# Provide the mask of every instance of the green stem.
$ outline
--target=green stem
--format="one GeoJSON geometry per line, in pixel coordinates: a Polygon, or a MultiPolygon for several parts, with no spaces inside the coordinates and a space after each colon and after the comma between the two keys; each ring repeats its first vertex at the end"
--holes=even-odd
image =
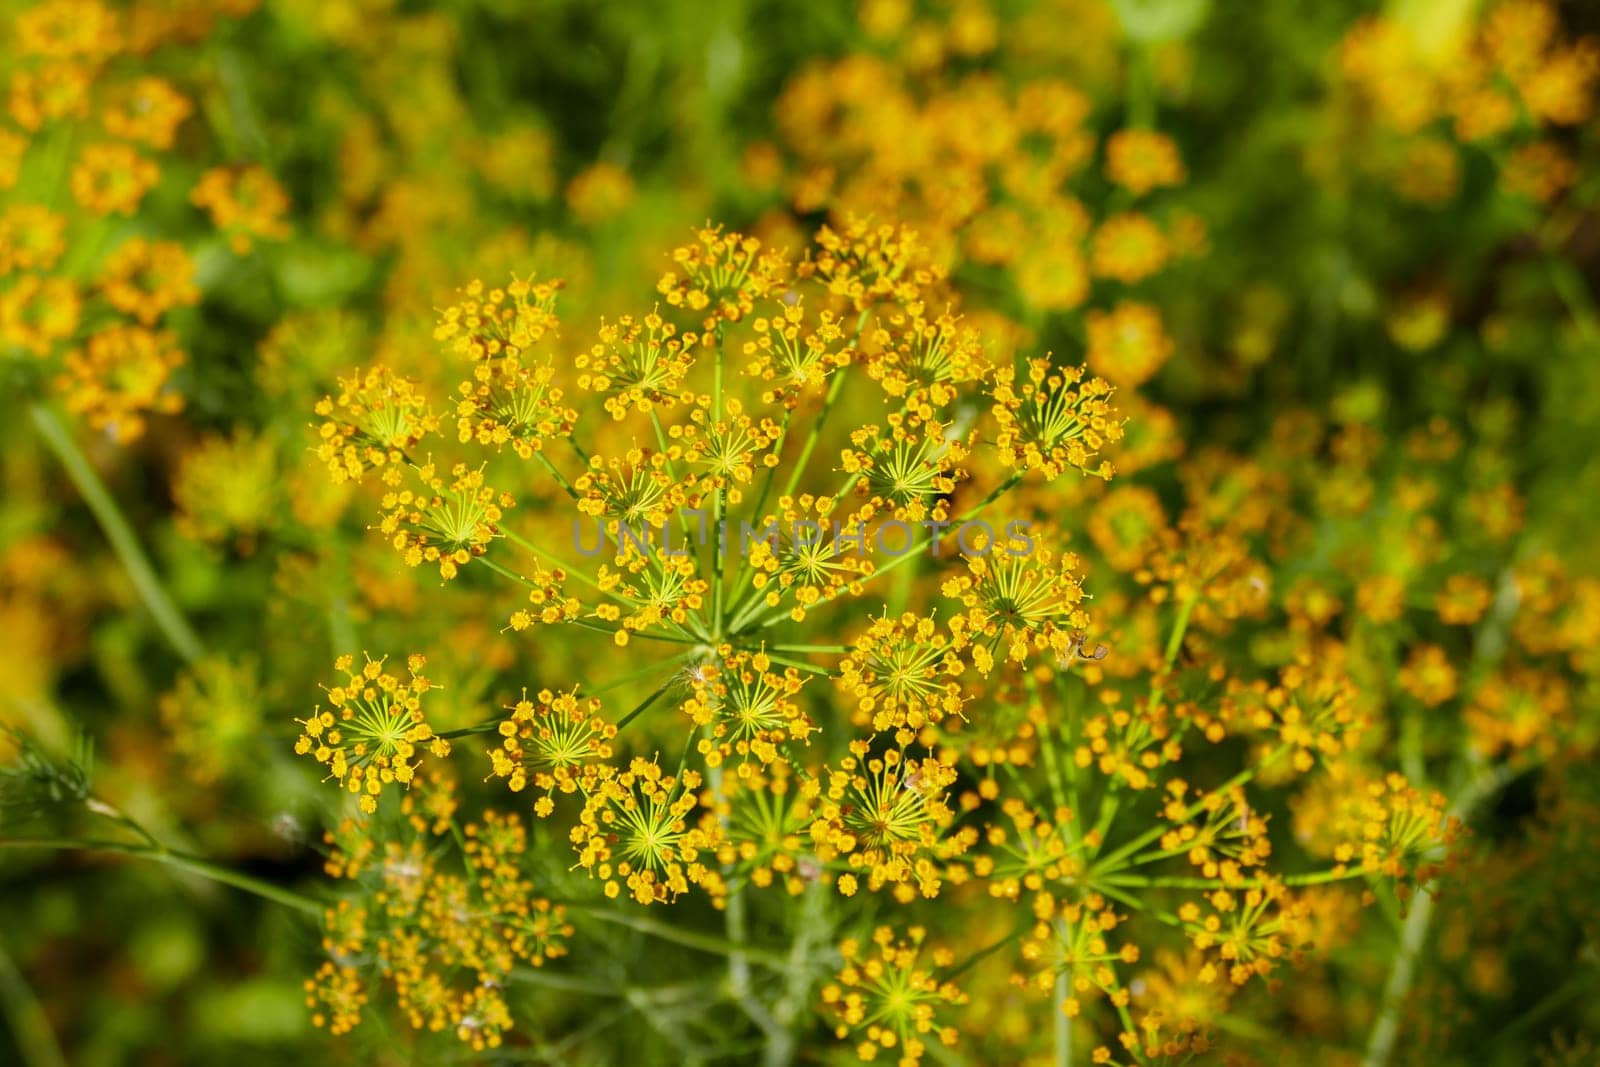
{"type": "Polygon", "coordinates": [[[51,409],[41,404],[32,404],[29,415],[40,435],[59,460],[98,522],[147,608],[170,645],[188,662],[193,663],[205,655],[202,643],[167,594],[117,503],[64,426],[51,409]]]}
{"type": "MultiPolygon", "coordinates": [[[[1421,950],[1429,932],[1435,899],[1426,888],[1419,888],[1402,927],[1400,942],[1383,991],[1379,1013],[1369,1037],[1362,1067],[1384,1067],[1388,1064],[1400,1031],[1402,1010],[1414,979],[1421,950]]],[[[1450,809],[1449,815],[1462,818],[1468,817],[1477,805],[1502,787],[1517,770],[1510,765],[1503,765],[1479,776],[1464,787],[1450,809]]]]}
{"type": "Polygon", "coordinates": [[[496,732],[504,718],[497,718],[476,725],[438,733],[436,736],[442,739],[448,740],[475,735],[496,732]]]}
{"type": "MultiPolygon", "coordinates": [[[[1072,994],[1072,987],[1070,971],[1065,969],[1056,976],[1053,993],[1053,1002],[1055,1009],[1053,1014],[1054,1028],[1054,1062],[1057,1067],[1071,1067],[1073,1057],[1072,1053],[1071,1020],[1065,1009],[1065,1004],[1072,994]]],[[[1057,923],[1059,935],[1063,923],[1058,919],[1057,923]]]]}
{"type": "Polygon", "coordinates": [[[1023,936],[1030,928],[1029,923],[1019,926],[1006,936],[974,952],[938,975],[939,981],[952,981],[980,962],[1023,936]]]}
{"type": "Polygon", "coordinates": [[[106,840],[84,840],[65,838],[0,837],[0,849],[72,850],[121,854],[152,860],[230,886],[320,918],[324,910],[324,905],[307,896],[231,869],[196,856],[161,848],[106,840]]]}
{"type": "MultiPolygon", "coordinates": [[[[1162,822],[1098,860],[1091,871],[1092,875],[1103,876],[1137,864],[1122,862],[1150,843],[1157,840],[1170,829],[1170,824],[1162,822]]],[[[1253,778],[1256,773],[1270,765],[1288,751],[1291,746],[1284,744],[1273,750],[1256,765],[1240,771],[1212,792],[1223,793],[1253,778]]],[[[1184,814],[1184,819],[1191,818],[1204,807],[1204,800],[1189,805],[1184,814]]]]}
{"type": "Polygon", "coordinates": [[[822,407],[813,423],[803,444],[801,452],[794,465],[787,480],[781,497],[793,497],[813,452],[819,442],[822,431],[832,410],[843,390],[847,368],[842,367],[836,370],[822,407]]]}
{"type": "MultiPolygon", "coordinates": [[[[1111,874],[1096,882],[1120,886],[1147,888],[1222,889],[1258,888],[1266,883],[1258,879],[1235,880],[1231,882],[1218,878],[1175,876],[1145,876],[1126,874],[1111,874]]],[[[1357,866],[1286,876],[1280,880],[1285,886],[1312,886],[1361,877],[1366,873],[1357,866]]]]}
{"type": "Polygon", "coordinates": [[[671,686],[671,680],[659,687],[626,715],[617,724],[618,733],[663,697],[671,686]]]}
{"type": "Polygon", "coordinates": [[[0,1002],[22,1062],[27,1067],[66,1067],[66,1060],[50,1026],[48,1017],[22,972],[0,945],[0,1002]]]}
{"type": "Polygon", "coordinates": [[[1429,929],[1434,904],[1432,895],[1425,889],[1419,889],[1402,929],[1401,941],[1382,994],[1380,1013],[1371,1032],[1362,1067],[1386,1067],[1399,1033],[1402,1009],[1414,976],[1418,956],[1429,929]]]}
{"type": "Polygon", "coordinates": [[[750,961],[780,972],[787,966],[787,961],[778,954],[746,944],[737,944],[728,940],[626,912],[617,912],[586,904],[567,904],[568,909],[604,922],[627,927],[641,933],[714,955],[730,956],[738,952],[750,961]]]}

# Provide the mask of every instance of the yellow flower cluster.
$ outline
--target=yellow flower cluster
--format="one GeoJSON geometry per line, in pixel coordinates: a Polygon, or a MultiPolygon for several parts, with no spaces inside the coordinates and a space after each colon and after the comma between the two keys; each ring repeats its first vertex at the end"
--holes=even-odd
{"type": "Polygon", "coordinates": [[[373,813],[386,785],[410,786],[425,751],[440,759],[450,753],[450,742],[435,735],[422,709],[422,696],[432,688],[428,679],[420,673],[426,661],[421,655],[408,657],[409,677],[403,679],[384,670],[385,660],[366,657],[360,669],[353,669],[353,656],[341,656],[334,668],[346,675],[346,681],[326,690],[330,708],[319,708],[301,722],[302,732],[295,745],[297,754],[313,756],[346,791],[359,796],[363,812],[373,813]]]}

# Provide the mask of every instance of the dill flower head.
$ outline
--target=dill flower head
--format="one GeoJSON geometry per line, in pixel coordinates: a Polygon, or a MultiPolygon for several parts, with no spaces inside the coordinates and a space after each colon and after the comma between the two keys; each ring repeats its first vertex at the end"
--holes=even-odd
{"type": "Polygon", "coordinates": [[[999,427],[994,443],[1005,465],[1019,472],[1038,471],[1051,480],[1070,468],[1109,480],[1114,470],[1107,459],[1094,463],[1104,445],[1120,440],[1123,432],[1120,417],[1110,402],[1111,387],[1098,377],[1085,380],[1083,368],[1057,368],[1043,358],[1029,361],[1026,379],[1019,384],[1012,368],[1003,365],[995,370],[993,415],[999,427]]]}
{"type": "Polygon", "coordinates": [[[1188,783],[1174,777],[1167,782],[1163,815],[1173,826],[1160,837],[1161,851],[1175,855],[1183,853],[1203,877],[1220,881],[1223,885],[1236,886],[1265,864],[1271,852],[1266,819],[1250,807],[1242,789],[1221,790],[1204,793],[1191,800],[1188,783]]]}
{"type": "Polygon", "coordinates": [[[883,324],[868,336],[872,346],[867,349],[866,370],[889,398],[902,404],[905,410],[926,420],[955,401],[959,389],[982,379],[990,366],[976,331],[948,312],[930,320],[919,305],[913,305],[909,312],[889,311],[883,324]]]}
{"type": "Polygon", "coordinates": [[[874,1061],[882,1054],[897,1056],[902,1067],[911,1067],[923,1060],[928,1039],[952,1048],[960,1037],[957,1028],[943,1021],[941,1009],[964,1004],[968,998],[955,984],[938,979],[937,971],[953,964],[953,955],[945,949],[925,950],[925,928],[912,926],[901,939],[890,926],[877,927],[869,947],[852,938],[838,946],[844,963],[836,978],[822,989],[822,1001],[836,1020],[835,1033],[840,1040],[858,1036],[857,1055],[864,1061],[874,1061]]]}
{"type": "MultiPolygon", "coordinates": [[[[894,898],[904,905],[920,895],[929,899],[937,897],[947,877],[963,878],[966,872],[954,862],[977,841],[976,829],[951,830],[956,814],[948,802],[948,789],[957,777],[954,768],[934,757],[919,759],[907,757],[902,749],[889,749],[880,756],[870,756],[865,742],[851,742],[852,754],[826,773],[826,788],[808,832],[823,862],[839,861],[866,878],[866,888],[874,892],[892,885],[894,898]]],[[[857,873],[841,875],[835,884],[842,895],[850,896],[858,889],[857,873]]]]}
{"type": "Polygon", "coordinates": [[[1120,572],[1131,572],[1140,568],[1159,541],[1160,535],[1166,528],[1166,514],[1159,497],[1147,487],[1119,485],[1102,497],[1092,510],[1086,524],[1090,539],[1111,567],[1120,572]]]}
{"type": "Polygon", "coordinates": [[[796,699],[806,681],[795,667],[776,669],[770,657],[763,651],[736,650],[723,645],[715,662],[700,665],[690,670],[691,693],[681,706],[682,712],[706,734],[697,744],[709,767],[719,766],[726,758],[737,757],[742,767],[751,758],[765,765],[783,759],[788,741],[805,741],[816,728],[796,699]]]}
{"type": "Polygon", "coordinates": [[[1166,333],[1159,311],[1152,305],[1131,301],[1119,301],[1110,312],[1092,310],[1085,316],[1088,335],[1087,364],[1092,370],[1118,386],[1131,388],[1146,382],[1168,361],[1174,346],[1166,333]]]}
{"type": "Polygon", "coordinates": [[[301,723],[303,730],[294,747],[297,754],[313,756],[344,789],[359,796],[362,811],[375,812],[377,798],[389,784],[410,785],[425,749],[438,758],[449,754],[449,742],[436,736],[423,715],[422,698],[432,684],[420,673],[426,661],[420,654],[408,657],[409,677],[403,679],[384,670],[385,659],[374,660],[364,654],[364,666],[353,670],[353,657],[346,655],[336,660],[335,669],[347,675],[346,682],[326,690],[331,708],[319,708],[301,723]]]}
{"type": "Polygon", "coordinates": [[[191,192],[191,201],[208,213],[214,225],[226,236],[233,251],[240,256],[248,253],[257,241],[280,241],[289,237],[289,226],[283,217],[291,207],[287,195],[274,177],[263,168],[254,165],[239,167],[218,167],[204,172],[191,192]]]}
{"type": "Polygon", "coordinates": [[[800,895],[821,876],[821,864],[806,848],[806,834],[816,790],[815,777],[793,770],[790,762],[779,760],[768,763],[742,763],[739,776],[723,780],[725,799],[702,815],[702,824],[710,822],[721,841],[716,855],[734,882],[744,882],[762,888],[781,883],[790,895],[800,895]]]}
{"type": "Polygon", "coordinates": [[[1081,564],[1076,556],[1040,546],[1027,555],[1013,555],[998,546],[985,555],[974,554],[964,557],[968,573],[945,580],[943,595],[960,601],[967,610],[952,617],[950,627],[958,648],[970,645],[972,658],[981,673],[988,674],[998,650],[1012,663],[1026,663],[1030,652],[1048,654],[1061,661],[1082,642],[1089,623],[1080,576],[1081,564]]]}
{"type": "Polygon", "coordinates": [[[867,219],[849,216],[841,228],[823,225],[815,235],[815,246],[797,268],[798,277],[818,279],[830,294],[846,299],[857,312],[877,304],[893,301],[908,303],[915,301],[922,287],[943,274],[926,262],[926,251],[915,230],[883,223],[875,225],[867,219]]]}
{"type": "Polygon", "coordinates": [[[1237,987],[1245,985],[1254,977],[1266,977],[1302,945],[1307,927],[1307,910],[1303,902],[1293,898],[1280,879],[1266,876],[1246,888],[1209,890],[1202,899],[1185,901],[1176,912],[1193,946],[1207,955],[1213,966],[1200,972],[1202,981],[1225,979],[1237,987]]]}
{"type": "Polygon", "coordinates": [[[116,53],[124,45],[117,13],[95,0],[48,0],[25,9],[16,16],[14,27],[18,55],[40,58],[102,60],[116,53]]]}
{"type": "Polygon", "coordinates": [[[100,121],[106,132],[114,137],[142,143],[151,149],[164,150],[171,148],[178,128],[193,113],[193,104],[167,81],[159,77],[146,75],[114,87],[100,112],[100,121]]]}
{"type": "Polygon", "coordinates": [[[565,188],[566,200],[574,215],[581,221],[592,226],[600,225],[623,214],[632,206],[636,193],[634,181],[627,171],[607,161],[598,161],[572,178],[565,188]]]}
{"type": "Polygon", "coordinates": [[[185,359],[173,333],[117,323],[90,335],[82,348],[67,352],[58,384],[64,393],[67,410],[83,416],[92,428],[106,431],[114,440],[124,443],[142,436],[147,413],[171,414],[182,408],[183,396],[167,388],[169,376],[185,359]]]}
{"type": "Polygon", "coordinates": [[[130,145],[108,143],[85,146],[70,173],[70,185],[74,198],[85,210],[96,215],[133,215],[146,194],[159,181],[160,169],[155,162],[142,156],[130,145]]]}
{"type": "Polygon", "coordinates": [[[0,215],[0,277],[15,271],[48,271],[54,266],[66,249],[65,237],[66,219],[43,204],[10,204],[0,215]]]}
{"type": "Polygon", "coordinates": [[[499,727],[500,747],[489,751],[493,776],[507,779],[508,788],[518,793],[531,783],[546,794],[535,802],[535,814],[545,818],[555,809],[551,794],[557,792],[567,794],[592,788],[595,778],[612,754],[612,740],[618,730],[599,715],[600,701],[594,698],[580,700],[576,690],[560,693],[542,689],[532,701],[525,692],[499,727]]]}
{"type": "Polygon", "coordinates": [[[1169,243],[1162,231],[1146,216],[1136,213],[1127,213],[1106,219],[1095,232],[1092,249],[1092,262],[1095,275],[1132,285],[1158,272],[1166,265],[1170,255],[1169,243]]]}
{"type": "Polygon", "coordinates": [[[71,60],[48,62],[34,69],[17,70],[10,78],[9,113],[17,124],[30,133],[37,132],[47,125],[69,119],[84,119],[88,116],[93,72],[85,63],[71,60]]]}
{"type": "Polygon", "coordinates": [[[849,652],[839,661],[839,686],[855,704],[855,721],[879,732],[893,730],[912,737],[925,726],[962,713],[964,700],[960,679],[965,667],[948,637],[932,618],[908,613],[892,619],[885,613],[852,641],[849,652]]]}
{"type": "Polygon", "coordinates": [[[517,817],[488,810],[478,820],[457,828],[450,820],[410,823],[410,840],[390,840],[366,867],[348,873],[367,891],[358,904],[347,898],[325,912],[323,946],[330,958],[305,985],[315,1024],[342,1033],[359,1024],[369,996],[358,965],[370,960],[392,990],[400,1012],[416,1030],[452,1031],[458,1040],[477,1052],[498,1047],[514,1023],[504,992],[518,966],[540,967],[567,954],[567,942],[574,932],[563,907],[539,896],[523,873],[528,845],[526,829],[517,817]],[[448,834],[460,846],[460,871],[444,866],[438,836],[448,834]]]}
{"type": "Polygon", "coordinates": [[[984,835],[985,852],[973,859],[973,874],[987,883],[987,891],[992,898],[1019,901],[1024,891],[1037,896],[1055,883],[1075,877],[1082,869],[1082,845],[1071,843],[1057,823],[1071,821],[1072,811],[1065,809],[1057,810],[1054,823],[1018,798],[1008,796],[999,804],[1009,826],[996,820],[986,827],[984,835]]]}
{"type": "Polygon", "coordinates": [[[195,269],[193,261],[178,243],[163,241],[150,242],[142,238],[133,238],[123,244],[108,256],[102,268],[100,285],[107,301],[116,309],[148,326],[173,309],[198,303],[200,294],[195,282],[195,269]]]}
{"type": "Polygon", "coordinates": [[[803,298],[797,295],[791,302],[786,299],[769,317],[758,317],[751,322],[754,339],[744,342],[743,351],[747,359],[746,374],[772,384],[762,397],[764,403],[782,403],[786,409],[792,409],[802,397],[817,392],[829,376],[851,360],[853,353],[847,342],[843,326],[835,314],[825,309],[816,314],[814,323],[808,321],[803,298]]]}
{"type": "Polygon", "coordinates": [[[1183,182],[1185,175],[1183,163],[1171,138],[1157,131],[1137,129],[1125,129],[1113,134],[1106,143],[1106,173],[1111,180],[1137,196],[1141,196],[1155,188],[1175,186],[1183,182]]]}
{"type": "Polygon", "coordinates": [[[1356,746],[1368,722],[1357,705],[1355,684],[1335,663],[1301,661],[1282,669],[1277,685],[1260,682],[1236,688],[1245,719],[1253,728],[1277,735],[1279,743],[1290,752],[1294,770],[1305,774],[1319,761],[1336,761],[1356,746]]]}
{"type": "Polygon", "coordinates": [[[339,395],[324,397],[315,405],[315,413],[324,420],[318,428],[317,456],[328,465],[334,482],[360,481],[368,470],[379,470],[385,483],[396,486],[402,477],[401,466],[411,449],[438,426],[437,418],[429,412],[427,401],[414,384],[381,364],[339,379],[339,395]]]}
{"type": "Polygon", "coordinates": [[[1462,834],[1461,820],[1447,813],[1444,796],[1436,792],[1425,792],[1412,786],[1402,774],[1393,772],[1361,782],[1355,781],[1331,832],[1349,838],[1335,847],[1332,855],[1341,864],[1354,863],[1367,874],[1393,879],[1402,897],[1431,881],[1442,870],[1441,859],[1462,834]]]}
{"type": "Polygon", "coordinates": [[[460,568],[486,552],[488,545],[502,534],[499,525],[505,511],[515,505],[512,497],[485,484],[482,468],[470,469],[462,463],[453,466],[449,483],[438,475],[431,461],[414,469],[422,490],[403,489],[386,493],[381,503],[385,513],[379,527],[410,567],[437,562],[442,579],[454,579],[460,568]]]}
{"type": "Polygon", "coordinates": [[[565,392],[556,382],[556,369],[549,356],[536,356],[533,349],[559,330],[555,304],[561,282],[514,279],[508,286],[486,290],[480,280],[467,285],[459,301],[441,312],[433,334],[436,340],[447,342],[452,353],[469,360],[473,375],[459,385],[456,412],[459,441],[502,447],[508,444],[525,460],[544,448],[545,442],[570,435],[578,413],[566,403],[565,392]]]}
{"type": "Polygon", "coordinates": [[[851,448],[841,450],[841,469],[853,478],[858,496],[868,499],[859,517],[868,522],[881,511],[900,522],[919,522],[930,517],[941,522],[948,518],[948,497],[967,473],[961,466],[968,453],[967,444],[942,425],[930,421],[908,426],[903,415],[891,414],[886,425],[869,424],[851,432],[851,448]]]}
{"type": "Polygon", "coordinates": [[[700,774],[686,770],[681,777],[665,774],[657,762],[635,757],[626,769],[604,778],[588,796],[577,825],[571,831],[572,842],[579,855],[579,865],[604,882],[606,896],[615,898],[625,885],[632,899],[641,904],[668,902],[687,892],[690,884],[704,882],[710,873],[699,859],[701,851],[716,847],[704,828],[690,826],[687,817],[698,803],[694,790],[700,785],[700,774]]]}
{"type": "MultiPolygon", "coordinates": [[[[49,356],[59,343],[72,338],[77,331],[82,309],[81,299],[72,282],[64,278],[22,275],[9,289],[0,293],[0,342],[39,357],[49,356]]],[[[84,378],[93,379],[96,364],[106,360],[108,353],[101,352],[101,360],[89,359],[81,367],[84,378]]]]}
{"type": "Polygon", "coordinates": [[[786,280],[787,259],[764,248],[758,238],[709,227],[697,230],[694,243],[678,247],[671,254],[675,269],[663,275],[656,288],[671,306],[708,314],[703,325],[706,333],[713,333],[720,324],[738,322],[753,312],[756,302],[769,296],[786,280]]]}
{"type": "Polygon", "coordinates": [[[697,470],[697,490],[707,494],[723,490],[727,506],[738,505],[743,499],[742,486],[750,485],[759,468],[763,473],[777,467],[780,457],[771,449],[783,431],[769,418],[755,419],[745,412],[743,404],[737,397],[724,400],[722,417],[715,416],[703,397],[690,408],[688,422],[675,425],[670,432],[673,438],[683,442],[683,460],[697,470]]]}
{"type": "Polygon", "coordinates": [[[258,533],[275,525],[279,518],[281,485],[275,442],[267,435],[254,436],[238,428],[230,438],[215,436],[203,439],[184,455],[173,485],[173,495],[178,511],[174,525],[184,536],[215,543],[233,534],[242,550],[250,550],[258,533]]]}
{"type": "Polygon", "coordinates": [[[234,662],[218,657],[207,658],[181,674],[174,689],[160,697],[159,712],[175,752],[183,759],[184,772],[202,784],[211,784],[242,769],[253,737],[260,728],[264,703],[261,693],[258,669],[254,661],[234,662]]]}
{"type": "Polygon", "coordinates": [[[579,387],[604,395],[606,410],[619,421],[633,409],[647,414],[660,405],[670,405],[684,398],[678,391],[693,362],[694,335],[679,336],[676,328],[654,312],[639,321],[628,315],[600,327],[598,340],[587,353],[580,353],[574,360],[579,387]]]}
{"type": "Polygon", "coordinates": [[[1108,900],[1099,893],[1085,893],[1081,900],[1059,900],[1050,892],[1038,894],[1033,905],[1036,921],[1021,946],[1021,962],[1036,989],[1049,990],[1060,977],[1066,979],[1067,991],[1058,1009],[1069,1018],[1078,1018],[1087,1002],[1102,996],[1119,1008],[1129,1003],[1130,995],[1117,972],[1118,965],[1136,963],[1140,954],[1137,946],[1129,941],[1115,947],[1110,936],[1127,918],[1112,909],[1108,900]]]}

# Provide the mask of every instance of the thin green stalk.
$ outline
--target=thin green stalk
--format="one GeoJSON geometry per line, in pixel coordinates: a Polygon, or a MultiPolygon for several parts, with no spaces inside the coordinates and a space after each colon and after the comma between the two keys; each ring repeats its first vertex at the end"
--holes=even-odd
{"type": "MultiPolygon", "coordinates": [[[[1387,1067],[1400,1031],[1402,1010],[1414,979],[1420,954],[1429,932],[1435,899],[1427,889],[1419,887],[1401,929],[1400,942],[1388,976],[1380,1002],[1379,1014],[1370,1033],[1362,1067],[1387,1067]]],[[[1449,815],[1461,818],[1468,817],[1477,805],[1504,785],[1517,771],[1512,765],[1503,765],[1476,778],[1465,787],[1451,806],[1449,815]]]]}
{"type": "Polygon", "coordinates": [[[66,1067],[66,1060],[52,1030],[46,1013],[23,974],[0,944],[0,1003],[23,1064],[27,1067],[66,1067]]]}
{"type": "Polygon", "coordinates": [[[736,944],[728,940],[630,913],[613,911],[589,904],[566,904],[568,909],[607,923],[627,927],[641,933],[713,955],[726,956],[739,952],[749,961],[776,971],[783,971],[787,965],[786,959],[776,953],[755,946],[736,944]]]}
{"type": "MultiPolygon", "coordinates": [[[[1138,864],[1129,862],[1122,862],[1167,832],[1170,826],[1163,822],[1097,860],[1090,873],[1097,878],[1138,864]]],[[[1276,748],[1255,765],[1237,773],[1212,792],[1218,793],[1224,792],[1248,781],[1287,752],[1290,746],[1286,744],[1276,748]]],[[[1184,819],[1192,817],[1204,807],[1204,801],[1197,801],[1185,809],[1184,819]]]]}
{"type": "Polygon", "coordinates": [[[984,959],[1020,938],[1031,928],[1031,924],[1022,924],[1004,937],[972,953],[938,975],[939,981],[952,981],[984,959]]]}
{"type": "Polygon", "coordinates": [[[785,485],[782,496],[793,497],[813,452],[820,440],[822,430],[843,389],[847,368],[841,368],[836,371],[825,398],[823,406],[814,421],[785,485]]]}
{"type": "MultiPolygon", "coordinates": [[[[842,394],[844,382],[847,377],[850,363],[836,368],[822,407],[813,423],[785,486],[783,496],[793,497],[811,456],[820,439],[822,430],[838,398],[842,394]]],[[[870,313],[869,309],[863,308],[859,314],[851,344],[859,341],[870,313]]]]}
{"type": "Polygon", "coordinates": [[[98,522],[148,610],[168,642],[186,661],[193,663],[205,656],[203,644],[168,595],[117,503],[64,426],[51,409],[38,403],[29,406],[31,420],[45,442],[59,460],[98,522]]]}
{"type": "Polygon", "coordinates": [[[535,450],[534,454],[547,471],[569,497],[575,501],[583,499],[572,484],[560,471],[545,454],[542,449],[535,450]]]}
{"type": "MultiPolygon", "coordinates": [[[[1053,991],[1054,1051],[1054,1062],[1057,1067],[1071,1067],[1073,1056],[1072,1052],[1071,1019],[1065,1009],[1065,1004],[1072,994],[1072,985],[1069,971],[1064,969],[1056,978],[1053,991]]],[[[1064,925],[1061,920],[1057,920],[1058,935],[1061,933],[1064,925]]]]}
{"type": "Polygon", "coordinates": [[[192,855],[161,848],[114,841],[61,838],[0,837],[0,849],[71,850],[120,854],[152,860],[230,886],[311,915],[321,917],[325,905],[307,896],[192,855]]]}
{"type": "Polygon", "coordinates": [[[437,736],[442,739],[449,740],[481,734],[497,732],[500,724],[506,719],[501,717],[471,726],[438,733],[437,736]]]}
{"type": "Polygon", "coordinates": [[[619,732],[642,714],[663,697],[671,686],[670,680],[658,688],[620,720],[616,725],[619,732]]]}
{"type": "MultiPolygon", "coordinates": [[[[1229,881],[1218,878],[1175,876],[1146,876],[1127,874],[1111,874],[1096,880],[1095,885],[1105,884],[1142,888],[1226,889],[1256,888],[1265,884],[1260,878],[1229,881]]],[[[1319,885],[1362,877],[1366,873],[1358,866],[1286,876],[1278,880],[1284,885],[1297,886],[1319,885]]]]}
{"type": "Polygon", "coordinates": [[[1418,956],[1428,933],[1434,904],[1432,895],[1425,889],[1419,889],[1402,928],[1401,940],[1380,1000],[1380,1013],[1371,1032],[1362,1067],[1386,1067],[1398,1036],[1401,1022],[1401,1011],[1413,980],[1418,956]]]}
{"type": "MultiPolygon", "coordinates": [[[[502,533],[508,541],[541,558],[560,569],[566,575],[574,578],[598,592],[626,604],[637,606],[638,602],[616,591],[602,589],[597,580],[554,554],[508,529],[502,529],[502,533]]],[[[525,583],[526,579],[518,579],[525,583]]]]}
{"type": "Polygon", "coordinates": [[[649,664],[637,669],[612,678],[603,685],[585,689],[585,696],[598,697],[638,679],[667,669],[675,670],[678,663],[694,654],[694,651],[686,651],[649,664]]]}

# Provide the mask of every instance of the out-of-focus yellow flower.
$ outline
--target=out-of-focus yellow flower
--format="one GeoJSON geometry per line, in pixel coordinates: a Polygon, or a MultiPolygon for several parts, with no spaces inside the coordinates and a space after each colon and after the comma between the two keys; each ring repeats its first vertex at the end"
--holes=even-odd
{"type": "Polygon", "coordinates": [[[274,177],[258,166],[212,168],[203,174],[191,192],[191,202],[207,211],[214,225],[226,236],[233,251],[241,255],[249,252],[256,240],[275,241],[286,239],[290,228],[283,217],[290,207],[287,195],[274,177]]]}
{"type": "Polygon", "coordinates": [[[81,153],[71,172],[70,182],[73,196],[88,212],[101,215],[118,214],[131,216],[137,209],[144,196],[156,183],[160,175],[160,168],[155,162],[139,155],[137,151],[128,145],[110,143],[87,146],[81,153]]]}

